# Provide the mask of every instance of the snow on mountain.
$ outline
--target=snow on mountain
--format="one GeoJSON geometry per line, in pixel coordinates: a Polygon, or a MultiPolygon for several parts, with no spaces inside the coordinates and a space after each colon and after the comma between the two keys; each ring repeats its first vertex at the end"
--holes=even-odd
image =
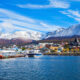
{"type": "Polygon", "coordinates": [[[66,28],[59,28],[61,27],[56,28],[53,32],[49,32],[44,34],[43,33],[31,30],[23,31],[17,31],[13,33],[9,33],[11,32],[8,33],[9,32],[2,33],[0,33],[0,38],[7,39],[12,39],[17,38],[27,40],[31,39],[29,40],[39,40],[51,37],[58,37],[63,36],[67,36],[80,35],[80,24],[76,24],[78,25],[75,25],[65,29],[66,28]]]}
{"type": "Polygon", "coordinates": [[[80,35],[80,24],[76,24],[78,25],[74,25],[66,29],[62,28],[63,29],[59,29],[55,31],[47,33],[47,38],[50,37],[54,37],[67,36],[80,35]]]}
{"type": "Polygon", "coordinates": [[[52,31],[54,32],[49,32],[46,34],[46,38],[51,37],[57,36],[56,35],[56,34],[64,30],[64,28],[57,28],[59,29],[52,31]]]}
{"type": "Polygon", "coordinates": [[[24,39],[25,41],[25,39],[38,40],[42,39],[42,34],[39,32],[33,31],[29,32],[31,31],[18,31],[12,34],[13,33],[4,33],[0,35],[0,38],[11,39],[15,38],[24,39]]]}
{"type": "MultiPolygon", "coordinates": [[[[46,37],[46,33],[43,33],[36,31],[28,29],[27,28],[23,29],[19,27],[20,28],[10,25],[12,24],[8,23],[4,22],[6,23],[0,24],[0,38],[5,39],[10,39],[17,38],[27,40],[27,39],[30,40],[28,39],[33,40],[40,40],[45,38],[46,37]]],[[[49,26],[53,28],[52,30],[54,31],[58,29],[59,28],[61,27],[58,26],[49,26]]],[[[45,24],[42,24],[44,27],[44,25],[48,27],[50,27],[45,24]]],[[[48,30],[47,29],[47,31],[48,31],[48,30]]]]}

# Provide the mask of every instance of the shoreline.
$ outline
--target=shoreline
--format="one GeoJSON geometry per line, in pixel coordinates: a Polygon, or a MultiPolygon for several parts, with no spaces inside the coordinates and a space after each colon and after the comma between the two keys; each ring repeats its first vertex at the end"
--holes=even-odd
{"type": "Polygon", "coordinates": [[[54,52],[56,53],[43,53],[43,55],[48,55],[61,56],[80,56],[80,52],[74,52],[76,53],[72,52],[74,53],[70,52],[66,52],[60,53],[54,52]]]}
{"type": "Polygon", "coordinates": [[[24,55],[16,55],[14,56],[6,56],[0,57],[0,59],[4,59],[13,58],[24,57],[26,56],[24,55]]]}
{"type": "MultiPolygon", "coordinates": [[[[66,53],[45,53],[41,54],[43,55],[46,56],[44,55],[56,56],[80,56],[80,52],[78,53],[68,53],[64,52],[66,53]]],[[[13,56],[6,56],[0,57],[0,59],[6,59],[13,58],[26,57],[25,55],[17,55],[13,56]]]]}

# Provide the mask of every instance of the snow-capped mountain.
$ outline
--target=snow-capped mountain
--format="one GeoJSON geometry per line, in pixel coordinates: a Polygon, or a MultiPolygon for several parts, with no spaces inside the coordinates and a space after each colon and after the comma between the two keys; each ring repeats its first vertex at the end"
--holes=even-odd
{"type": "MultiPolygon", "coordinates": [[[[15,38],[19,39],[30,40],[39,40],[47,38],[46,37],[46,33],[43,33],[36,31],[28,29],[27,28],[24,30],[20,28],[16,28],[13,26],[12,28],[8,28],[8,26],[9,25],[5,23],[4,25],[1,25],[0,30],[0,39],[17,39],[15,38]],[[7,26],[7,27],[5,26],[6,24],[7,26]]],[[[56,26],[53,28],[53,31],[57,30],[61,27],[56,26]]],[[[47,26],[47,25],[46,24],[46,26],[47,26]]]]}
{"type": "Polygon", "coordinates": [[[14,39],[15,38],[27,40],[38,40],[45,39],[51,37],[58,37],[67,36],[80,35],[80,24],[76,24],[78,25],[75,25],[65,29],[66,28],[58,28],[53,31],[54,32],[50,32],[43,34],[43,33],[31,30],[23,31],[17,31],[13,33],[8,32],[10,33],[7,32],[3,33],[0,34],[0,38],[3,39],[14,39]]]}
{"type": "Polygon", "coordinates": [[[18,39],[30,40],[28,39],[33,40],[38,40],[42,39],[42,34],[40,32],[32,31],[18,31],[14,33],[2,33],[0,36],[0,38],[7,39],[20,38],[18,39]]]}
{"type": "Polygon", "coordinates": [[[64,30],[64,28],[57,28],[59,29],[52,31],[54,32],[50,32],[46,33],[46,38],[51,37],[57,36],[56,35],[56,34],[64,30]]]}
{"type": "Polygon", "coordinates": [[[62,29],[55,30],[57,31],[49,32],[47,34],[47,38],[50,37],[58,37],[67,36],[80,35],[80,24],[78,24],[73,26],[72,26],[66,29],[62,28],[62,29]]]}

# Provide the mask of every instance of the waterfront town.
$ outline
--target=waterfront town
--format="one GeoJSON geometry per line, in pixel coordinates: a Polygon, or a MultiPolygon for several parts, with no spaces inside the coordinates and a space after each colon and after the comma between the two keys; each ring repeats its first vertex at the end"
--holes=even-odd
{"type": "Polygon", "coordinates": [[[74,56],[80,55],[80,43],[78,38],[74,38],[74,41],[66,42],[61,42],[61,44],[57,43],[48,42],[40,43],[42,42],[35,44],[37,43],[33,43],[19,47],[16,45],[9,46],[8,48],[4,47],[0,49],[0,56],[1,60],[3,58],[10,58],[21,57],[25,57],[27,55],[32,57],[34,55],[69,55],[67,56],[71,55],[75,55],[74,56]]]}

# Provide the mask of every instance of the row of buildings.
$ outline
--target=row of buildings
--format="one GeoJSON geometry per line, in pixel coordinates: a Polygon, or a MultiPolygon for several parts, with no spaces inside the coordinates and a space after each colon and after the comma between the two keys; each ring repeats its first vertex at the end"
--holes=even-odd
{"type": "Polygon", "coordinates": [[[46,53],[59,52],[57,53],[62,52],[80,52],[80,43],[78,38],[75,38],[74,41],[64,42],[60,43],[62,44],[56,43],[51,43],[53,42],[49,43],[47,42],[35,44],[31,44],[23,46],[19,48],[15,45],[11,46],[13,47],[7,48],[2,48],[6,50],[8,49],[9,50],[10,49],[18,51],[26,51],[33,50],[38,51],[39,49],[42,53],[46,53]]]}
{"type": "Polygon", "coordinates": [[[51,53],[54,52],[52,53],[57,52],[59,53],[60,51],[60,53],[65,52],[80,52],[80,43],[78,38],[76,38],[72,41],[66,42],[62,42],[61,44],[55,43],[39,43],[39,47],[40,45],[39,49],[40,47],[43,51],[43,52],[47,53],[51,53]]]}

